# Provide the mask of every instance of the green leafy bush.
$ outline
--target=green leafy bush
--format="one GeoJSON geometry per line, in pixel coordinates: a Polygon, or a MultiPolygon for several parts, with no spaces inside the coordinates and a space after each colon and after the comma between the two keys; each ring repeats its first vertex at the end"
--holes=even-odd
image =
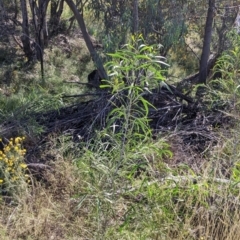
{"type": "Polygon", "coordinates": [[[121,150],[121,154],[123,158],[125,154],[143,143],[148,141],[152,136],[152,132],[150,128],[148,116],[150,109],[154,109],[154,107],[150,102],[146,100],[145,95],[150,93],[152,88],[160,87],[164,82],[164,68],[169,65],[164,62],[165,58],[157,54],[159,51],[160,45],[154,45],[150,46],[146,45],[141,37],[138,38],[132,37],[131,42],[115,53],[108,54],[112,59],[106,65],[107,70],[110,78],[103,87],[111,88],[113,95],[112,100],[113,108],[108,115],[106,128],[104,134],[118,142],[121,150]]]}
{"type": "Polygon", "coordinates": [[[215,75],[219,76],[217,79],[210,81],[209,85],[210,89],[210,96],[212,101],[216,104],[221,105],[228,106],[228,109],[235,110],[239,110],[240,98],[240,70],[239,72],[240,66],[240,36],[234,32],[229,32],[228,37],[231,43],[231,48],[223,52],[222,56],[218,59],[216,64],[213,69],[215,75]]]}
{"type": "Polygon", "coordinates": [[[172,154],[168,144],[163,137],[153,139],[148,117],[150,109],[154,109],[150,102],[145,99],[146,93],[148,93],[154,88],[164,83],[163,66],[167,66],[162,57],[157,55],[160,46],[148,46],[144,44],[142,39],[137,39],[133,37],[131,42],[115,53],[109,54],[112,60],[105,65],[110,78],[100,87],[111,89],[113,94],[107,104],[110,110],[106,118],[106,125],[101,131],[97,131],[95,138],[90,140],[86,147],[82,150],[79,157],[75,162],[79,169],[80,175],[84,177],[86,183],[80,196],[79,208],[88,202],[95,202],[91,211],[95,219],[100,218],[103,214],[112,215],[115,198],[119,193],[124,195],[129,187],[137,185],[138,189],[154,176],[153,166],[156,166],[158,172],[164,172],[166,168],[162,160],[166,156],[170,158],[172,154]]]}

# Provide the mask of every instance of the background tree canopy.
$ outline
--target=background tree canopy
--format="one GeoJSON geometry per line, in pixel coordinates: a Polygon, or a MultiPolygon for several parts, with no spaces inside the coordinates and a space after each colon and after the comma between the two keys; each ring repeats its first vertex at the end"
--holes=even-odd
{"type": "MultiPolygon", "coordinates": [[[[12,38],[17,39],[27,58],[31,61],[35,57],[40,61],[43,69],[43,64],[44,48],[48,46],[48,41],[55,35],[65,30],[69,33],[73,28],[75,19],[79,22],[82,34],[92,58],[100,70],[102,77],[106,77],[101,58],[106,56],[99,57],[101,54],[95,51],[88,36],[89,33],[95,37],[103,47],[105,53],[115,51],[128,42],[129,35],[140,33],[149,45],[157,43],[163,45],[160,52],[161,56],[167,56],[170,62],[172,60],[185,68],[186,73],[192,73],[199,69],[204,72],[211,51],[213,53],[218,56],[230,45],[226,41],[226,33],[233,28],[238,11],[238,1],[208,1],[204,0],[196,2],[192,1],[160,1],[156,0],[138,1],[122,1],[109,0],[105,1],[91,0],[82,1],[44,0],[38,1],[32,0],[28,2],[25,0],[19,1],[7,1],[1,0],[1,17],[7,21],[11,21],[16,27],[20,25],[23,26],[21,32],[13,32],[12,38]],[[73,16],[66,18],[63,13],[69,7],[73,12],[73,16]],[[207,16],[212,13],[209,21],[206,25],[207,16]],[[203,45],[203,38],[206,45],[207,41],[209,46],[203,45]],[[202,54],[201,67],[199,65],[202,54]]],[[[205,82],[206,76],[200,75],[203,79],[199,82],[205,82]]]]}

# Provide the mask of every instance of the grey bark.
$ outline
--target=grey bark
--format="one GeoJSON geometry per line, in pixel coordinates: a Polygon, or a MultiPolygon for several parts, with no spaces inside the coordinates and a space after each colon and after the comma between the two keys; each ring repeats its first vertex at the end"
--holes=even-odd
{"type": "Polygon", "coordinates": [[[134,0],[133,7],[133,34],[136,34],[138,32],[139,28],[139,23],[138,8],[139,2],[138,0],[134,0]]]}
{"type": "Polygon", "coordinates": [[[199,75],[199,79],[198,83],[202,84],[206,84],[207,74],[207,69],[208,61],[210,53],[210,48],[212,36],[213,21],[214,17],[215,0],[209,0],[209,2],[207,16],[205,28],[204,38],[203,45],[202,53],[200,63],[199,75]]]}

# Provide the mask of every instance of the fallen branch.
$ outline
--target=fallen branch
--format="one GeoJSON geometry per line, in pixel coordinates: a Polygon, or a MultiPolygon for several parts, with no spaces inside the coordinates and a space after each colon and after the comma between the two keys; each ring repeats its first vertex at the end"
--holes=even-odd
{"type": "Polygon", "coordinates": [[[167,188],[173,188],[177,186],[182,185],[179,187],[190,187],[186,185],[189,184],[195,184],[193,185],[201,184],[204,182],[212,182],[218,184],[222,184],[230,186],[234,186],[238,188],[240,187],[240,183],[233,182],[233,181],[228,179],[214,178],[207,178],[199,176],[178,176],[168,175],[168,176],[149,182],[144,182],[144,184],[140,184],[135,187],[129,186],[122,190],[118,190],[114,192],[108,193],[104,193],[108,196],[121,194],[125,194],[129,192],[132,192],[137,191],[145,185],[146,186],[150,186],[154,184],[166,184],[167,181],[170,181],[174,183],[173,185],[167,185],[167,188]]]}

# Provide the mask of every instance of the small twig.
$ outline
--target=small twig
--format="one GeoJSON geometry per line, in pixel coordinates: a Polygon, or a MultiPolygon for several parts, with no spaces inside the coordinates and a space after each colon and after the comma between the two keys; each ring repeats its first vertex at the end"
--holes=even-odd
{"type": "Polygon", "coordinates": [[[39,163],[28,163],[27,165],[28,167],[39,168],[52,168],[48,165],[39,163]]]}
{"type": "Polygon", "coordinates": [[[168,106],[160,108],[155,109],[157,110],[154,109],[156,112],[159,111],[167,109],[171,109],[178,108],[182,107],[182,105],[176,105],[174,106],[168,106]]]}
{"type": "Polygon", "coordinates": [[[61,97],[77,97],[92,96],[96,96],[103,95],[103,93],[109,93],[107,92],[102,92],[100,93],[88,93],[84,94],[70,95],[64,95],[61,97]]]}
{"type": "Polygon", "coordinates": [[[84,85],[89,85],[89,83],[84,83],[76,81],[71,82],[73,81],[62,81],[65,83],[74,83],[84,85]]]}
{"type": "Polygon", "coordinates": [[[186,46],[188,47],[198,60],[200,63],[200,58],[199,57],[195,52],[190,45],[191,44],[189,44],[185,42],[186,46]]]}
{"type": "Polygon", "coordinates": [[[18,41],[15,35],[12,35],[13,38],[17,45],[22,49],[23,49],[23,48],[22,44],[18,41]]]}

